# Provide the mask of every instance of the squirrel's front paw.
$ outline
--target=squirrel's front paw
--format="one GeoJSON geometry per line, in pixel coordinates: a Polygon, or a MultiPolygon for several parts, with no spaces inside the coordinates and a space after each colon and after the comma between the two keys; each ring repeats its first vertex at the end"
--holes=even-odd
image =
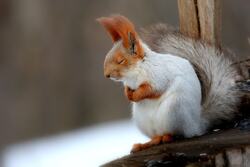
{"type": "Polygon", "coordinates": [[[128,100],[133,101],[134,101],[133,95],[134,91],[134,90],[131,89],[127,86],[125,86],[125,94],[128,99],[128,100]]]}
{"type": "Polygon", "coordinates": [[[151,92],[151,88],[150,86],[146,84],[143,84],[139,86],[140,87],[135,90],[132,89],[127,86],[125,86],[125,95],[127,96],[128,100],[135,102],[137,102],[147,98],[151,98],[154,96],[150,94],[151,92]]]}

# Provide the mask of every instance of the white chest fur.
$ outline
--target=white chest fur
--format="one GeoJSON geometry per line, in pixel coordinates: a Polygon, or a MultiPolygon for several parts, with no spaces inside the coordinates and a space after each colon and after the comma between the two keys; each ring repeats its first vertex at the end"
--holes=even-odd
{"type": "Polygon", "coordinates": [[[161,105],[161,104],[164,100],[164,97],[159,98],[161,99],[153,100],[145,100],[141,102],[137,103],[133,103],[133,109],[132,107],[133,113],[133,118],[140,130],[145,134],[150,137],[154,137],[154,136],[162,134],[166,134],[172,132],[172,130],[165,127],[170,127],[166,125],[166,124],[170,123],[164,117],[165,114],[164,113],[160,113],[159,109],[161,105]]]}
{"type": "Polygon", "coordinates": [[[162,92],[162,96],[158,99],[151,100],[147,99],[133,104],[133,119],[141,131],[149,137],[153,137],[157,135],[172,134],[180,134],[189,137],[197,135],[200,135],[205,132],[206,126],[206,121],[201,118],[201,89],[199,81],[191,64],[186,60],[175,56],[159,54],[152,52],[150,56],[141,64],[136,67],[137,72],[130,73],[128,74],[130,82],[123,82],[129,86],[137,87],[141,83],[145,81],[149,82],[155,90],[162,92]],[[131,78],[135,78],[133,82],[131,82],[131,78]],[[137,75],[139,73],[142,75],[137,75]]]}

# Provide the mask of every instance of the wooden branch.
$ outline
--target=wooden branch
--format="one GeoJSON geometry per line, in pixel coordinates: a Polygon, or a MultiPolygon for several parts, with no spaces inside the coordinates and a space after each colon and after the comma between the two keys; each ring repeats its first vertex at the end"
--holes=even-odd
{"type": "Polygon", "coordinates": [[[216,166],[220,167],[224,164],[230,167],[235,165],[242,166],[250,166],[250,147],[249,143],[250,135],[250,124],[248,121],[247,131],[239,128],[216,132],[199,137],[194,138],[190,139],[185,139],[172,143],[159,145],[140,152],[135,153],[116,160],[102,166],[107,167],[126,167],[159,166],[163,166],[168,164],[170,166],[180,166],[178,167],[187,166],[216,166]]]}
{"type": "Polygon", "coordinates": [[[221,38],[220,34],[221,28],[221,0],[178,0],[179,15],[180,25],[180,32],[192,38],[198,39],[199,38],[214,46],[221,48],[221,38]]]}

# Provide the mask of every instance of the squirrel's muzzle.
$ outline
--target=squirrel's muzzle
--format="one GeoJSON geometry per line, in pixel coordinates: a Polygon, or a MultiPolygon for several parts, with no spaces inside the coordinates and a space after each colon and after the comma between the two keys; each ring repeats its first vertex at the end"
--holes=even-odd
{"type": "Polygon", "coordinates": [[[105,74],[106,79],[107,78],[110,78],[110,74],[105,74]]]}

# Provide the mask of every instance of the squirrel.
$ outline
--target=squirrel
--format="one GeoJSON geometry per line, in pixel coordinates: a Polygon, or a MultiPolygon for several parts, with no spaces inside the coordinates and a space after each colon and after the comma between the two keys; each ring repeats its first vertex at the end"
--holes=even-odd
{"type": "Polygon", "coordinates": [[[163,142],[169,142],[173,140],[172,135],[181,135],[188,138],[201,135],[207,132],[209,128],[223,120],[232,120],[237,113],[237,109],[241,102],[242,93],[238,89],[233,89],[236,85],[237,81],[243,78],[242,74],[236,66],[232,66],[233,59],[222,51],[202,41],[189,38],[183,35],[176,30],[164,24],[157,24],[142,30],[140,37],[132,22],[122,15],[113,15],[109,17],[101,17],[96,20],[107,30],[110,35],[114,44],[111,50],[107,54],[104,63],[104,75],[112,80],[123,83],[126,97],[132,102],[132,117],[139,129],[147,136],[152,139],[148,142],[143,144],[135,144],[131,151],[135,152],[163,142]]]}

